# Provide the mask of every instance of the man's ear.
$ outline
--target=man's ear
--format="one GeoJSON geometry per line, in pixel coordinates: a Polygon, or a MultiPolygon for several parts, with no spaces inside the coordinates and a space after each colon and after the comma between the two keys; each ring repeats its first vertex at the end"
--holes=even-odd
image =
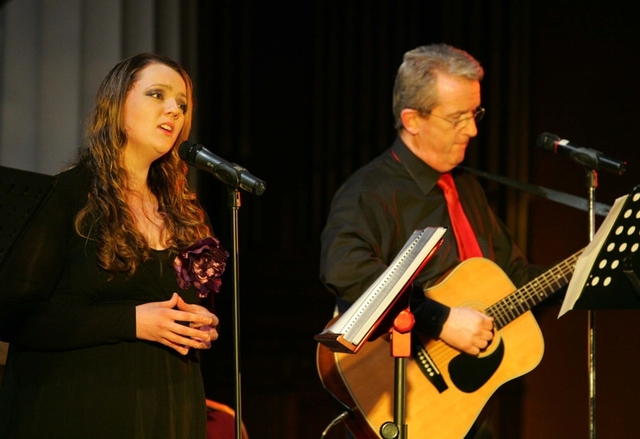
{"type": "Polygon", "coordinates": [[[401,111],[401,120],[404,128],[408,133],[412,135],[416,135],[419,131],[419,123],[421,118],[417,110],[408,108],[406,108],[401,111]]]}

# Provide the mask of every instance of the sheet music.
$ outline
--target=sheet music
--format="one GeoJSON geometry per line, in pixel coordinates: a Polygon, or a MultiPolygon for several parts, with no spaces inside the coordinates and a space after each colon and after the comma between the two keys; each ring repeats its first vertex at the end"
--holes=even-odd
{"type": "Polygon", "coordinates": [[[343,335],[344,339],[356,346],[361,343],[374,324],[380,318],[420,267],[436,245],[439,243],[447,229],[443,227],[428,227],[421,230],[416,230],[407,241],[402,249],[390,265],[347,311],[340,316],[332,325],[324,330],[320,335],[331,333],[343,335]]]}
{"type": "Polygon", "coordinates": [[[627,195],[618,198],[590,243],[586,248],[578,260],[558,316],[558,319],[567,312],[573,309],[576,302],[579,298],[586,284],[589,275],[602,246],[609,234],[618,216],[628,197],[627,195]]]}

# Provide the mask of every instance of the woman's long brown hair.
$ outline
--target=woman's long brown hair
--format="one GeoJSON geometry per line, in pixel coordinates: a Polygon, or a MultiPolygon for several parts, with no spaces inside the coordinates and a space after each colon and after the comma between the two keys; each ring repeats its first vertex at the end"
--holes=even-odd
{"type": "Polygon", "coordinates": [[[155,63],[167,65],[180,74],[186,85],[188,107],[185,113],[184,125],[171,151],[153,163],[150,169],[147,183],[158,202],[158,211],[164,218],[169,248],[178,251],[209,235],[210,231],[204,221],[204,212],[197,201],[195,193],[189,189],[187,181],[187,165],[179,158],[177,148],[182,142],[188,139],[192,123],[193,103],[192,82],[185,70],[178,64],[162,55],[143,53],[121,61],[105,76],[97,90],[94,107],[87,126],[86,145],[80,153],[79,160],[92,173],[92,182],[87,204],[77,215],[75,223],[76,231],[82,236],[96,240],[96,254],[99,266],[113,273],[118,272],[133,273],[139,264],[150,257],[151,250],[147,241],[137,228],[126,201],[127,177],[122,158],[122,154],[127,140],[123,117],[123,110],[127,93],[138,79],[139,72],[147,66],[155,63]]]}

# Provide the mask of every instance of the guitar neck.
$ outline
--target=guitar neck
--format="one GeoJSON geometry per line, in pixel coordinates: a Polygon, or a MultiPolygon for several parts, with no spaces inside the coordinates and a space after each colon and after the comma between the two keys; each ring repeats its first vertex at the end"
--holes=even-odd
{"type": "Polygon", "coordinates": [[[549,297],[555,292],[568,284],[574,271],[577,261],[583,250],[581,250],[573,255],[561,262],[504,298],[492,305],[486,310],[486,314],[494,318],[494,324],[497,329],[501,329],[515,319],[549,297]]]}

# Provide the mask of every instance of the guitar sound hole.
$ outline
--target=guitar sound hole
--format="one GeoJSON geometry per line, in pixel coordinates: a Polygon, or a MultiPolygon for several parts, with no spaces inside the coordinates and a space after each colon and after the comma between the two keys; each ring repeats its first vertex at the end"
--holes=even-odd
{"type": "Polygon", "coordinates": [[[504,343],[498,343],[495,347],[494,351],[488,355],[483,357],[477,357],[465,354],[460,354],[454,358],[449,364],[449,371],[450,377],[454,385],[463,392],[471,393],[476,391],[482,387],[493,375],[501,363],[504,356],[505,348],[504,343]]]}

